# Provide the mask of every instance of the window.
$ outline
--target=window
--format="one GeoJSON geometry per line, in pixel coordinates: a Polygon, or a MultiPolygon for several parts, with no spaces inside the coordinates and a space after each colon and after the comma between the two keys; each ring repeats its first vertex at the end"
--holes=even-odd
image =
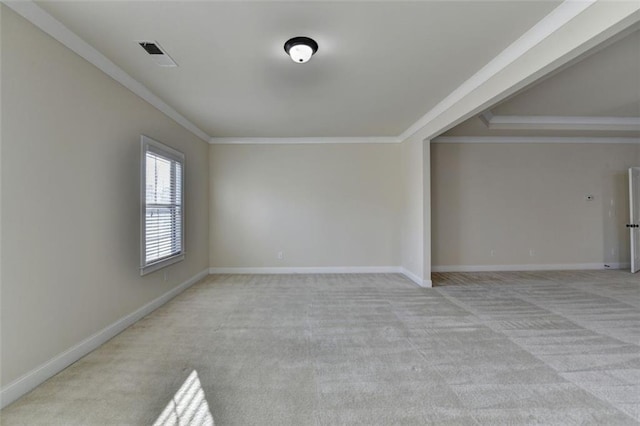
{"type": "Polygon", "coordinates": [[[142,150],[141,183],[141,276],[184,259],[184,200],[183,195],[184,173],[184,154],[143,135],[141,139],[142,150]]]}

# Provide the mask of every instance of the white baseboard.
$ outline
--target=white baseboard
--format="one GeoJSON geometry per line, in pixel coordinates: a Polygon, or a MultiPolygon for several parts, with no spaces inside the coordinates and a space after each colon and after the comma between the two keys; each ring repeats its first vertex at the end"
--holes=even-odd
{"type": "Polygon", "coordinates": [[[615,269],[623,269],[625,264],[615,263],[581,263],[579,264],[532,264],[510,265],[450,265],[432,266],[432,272],[489,272],[512,271],[537,271],[572,270],[592,270],[615,269]],[[609,267],[604,266],[609,264],[609,267]]]}
{"type": "Polygon", "coordinates": [[[412,281],[419,286],[422,286],[423,282],[423,279],[409,270],[403,267],[401,267],[401,269],[400,273],[404,275],[404,276],[412,281]]]}
{"type": "Polygon", "coordinates": [[[421,287],[427,288],[431,288],[432,286],[432,281],[430,280],[425,280],[421,278],[417,275],[405,268],[399,268],[402,270],[399,272],[412,281],[416,284],[421,287]]]}
{"type": "Polygon", "coordinates": [[[67,367],[106,342],[145,316],[157,309],[204,277],[208,275],[208,270],[204,270],[130,314],[101,330],[72,347],[17,379],[0,390],[0,408],[3,408],[67,367]]]}
{"type": "Polygon", "coordinates": [[[213,267],[209,268],[209,274],[346,274],[369,273],[402,273],[400,267],[392,266],[374,267],[372,267],[213,267]]]}
{"type": "Polygon", "coordinates": [[[605,263],[604,265],[604,269],[630,269],[631,265],[630,262],[624,263],[615,263],[611,262],[609,263],[605,263]]]}

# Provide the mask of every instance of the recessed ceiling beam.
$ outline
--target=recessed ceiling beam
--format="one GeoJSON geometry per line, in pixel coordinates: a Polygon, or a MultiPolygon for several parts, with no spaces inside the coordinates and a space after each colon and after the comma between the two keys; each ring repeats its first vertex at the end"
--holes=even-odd
{"type": "Polygon", "coordinates": [[[614,2],[603,0],[565,1],[454,91],[401,135],[402,141],[409,138],[432,139],[467,119],[477,115],[529,85],[545,75],[577,59],[608,39],[622,32],[637,28],[640,21],[640,2],[614,2]]]}

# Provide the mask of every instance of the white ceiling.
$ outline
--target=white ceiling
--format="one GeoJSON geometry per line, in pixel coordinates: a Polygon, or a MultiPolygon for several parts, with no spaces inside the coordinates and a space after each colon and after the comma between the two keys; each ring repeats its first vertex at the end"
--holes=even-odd
{"type": "Polygon", "coordinates": [[[169,1],[139,2],[88,1],[82,2],[37,2],[40,6],[212,137],[337,137],[396,136],[400,134],[558,5],[561,1],[534,1],[352,2],[177,2],[169,1]],[[288,38],[301,35],[313,37],[319,44],[319,51],[307,65],[294,64],[284,53],[283,44],[288,38]],[[155,65],[134,40],[156,40],[178,64],[179,68],[162,68],[155,65]]]}
{"type": "MultiPolygon", "coordinates": [[[[636,31],[612,43],[608,43],[570,66],[530,86],[491,109],[493,115],[506,116],[618,117],[640,117],[640,30],[636,31]]],[[[449,130],[444,136],[558,136],[558,130],[510,130],[490,129],[476,116],[449,130]]],[[[575,130],[560,132],[565,136],[612,136],[612,131],[593,131],[575,130]]],[[[639,131],[616,131],[615,136],[639,136],[639,131]]]]}

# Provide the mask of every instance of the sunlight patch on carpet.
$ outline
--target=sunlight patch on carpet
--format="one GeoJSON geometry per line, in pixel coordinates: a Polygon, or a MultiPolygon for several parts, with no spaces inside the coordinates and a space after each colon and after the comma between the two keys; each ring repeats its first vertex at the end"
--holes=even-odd
{"type": "Polygon", "coordinates": [[[214,421],[204,394],[197,372],[193,370],[154,423],[154,426],[214,426],[214,421]]]}

